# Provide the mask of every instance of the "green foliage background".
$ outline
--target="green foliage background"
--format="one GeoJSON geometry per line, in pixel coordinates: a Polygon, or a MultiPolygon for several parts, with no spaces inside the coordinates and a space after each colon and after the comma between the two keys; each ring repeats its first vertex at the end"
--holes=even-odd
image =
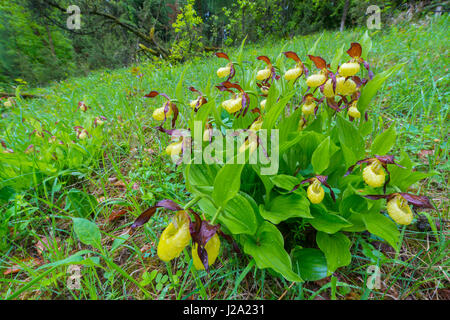
{"type": "MultiPolygon", "coordinates": [[[[319,30],[339,28],[345,5],[348,4],[345,27],[364,27],[367,19],[365,12],[369,5],[380,5],[384,24],[397,14],[410,8],[410,4],[404,0],[381,1],[357,0],[340,0],[326,1],[312,0],[186,0],[117,0],[111,1],[89,0],[68,1],[64,0],[13,0],[0,3],[0,87],[10,88],[16,78],[23,79],[34,86],[69,77],[87,75],[90,70],[118,68],[149,59],[154,60],[160,57],[147,55],[138,45],[143,41],[126,27],[138,30],[146,35],[153,33],[160,46],[167,49],[172,62],[182,61],[198,55],[209,54],[219,47],[238,44],[247,36],[247,42],[285,38],[312,33],[319,30]],[[64,10],[74,4],[81,7],[81,30],[67,30],[66,21],[69,16],[64,10]],[[99,15],[91,14],[93,10],[116,17],[116,21],[107,19],[99,15]]],[[[425,14],[440,4],[436,1],[422,1],[424,5],[414,12],[419,16],[425,14]]]]}

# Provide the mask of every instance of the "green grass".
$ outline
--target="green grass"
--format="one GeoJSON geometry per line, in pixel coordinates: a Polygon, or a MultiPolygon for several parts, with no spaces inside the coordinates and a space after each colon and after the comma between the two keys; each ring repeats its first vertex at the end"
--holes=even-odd
{"type": "MultiPolygon", "coordinates": [[[[159,212],[149,224],[123,239],[135,217],[157,200],[169,198],[181,203],[188,202],[181,173],[164,154],[168,138],[153,129],[152,111],[162,103],[160,99],[146,99],[142,96],[154,89],[176,98],[176,86],[184,70],[183,89],[193,86],[204,92],[219,82],[215,72],[226,61],[212,57],[199,58],[182,65],[147,63],[135,67],[144,75],[141,79],[130,68],[95,72],[85,78],[69,79],[44,88],[34,88],[33,92],[43,95],[44,99],[16,100],[15,107],[1,110],[0,137],[14,154],[1,154],[0,174],[0,293],[2,298],[29,299],[298,299],[448,299],[448,268],[446,224],[448,220],[448,141],[449,130],[448,15],[436,19],[384,28],[371,34],[373,45],[368,59],[375,74],[395,64],[406,62],[400,73],[388,80],[372,104],[370,111],[385,128],[395,120],[398,137],[396,155],[403,149],[415,161],[417,170],[435,170],[438,174],[419,183],[414,189],[431,196],[438,208],[430,219],[440,224],[440,228],[424,231],[415,225],[403,229],[403,243],[399,253],[369,234],[352,236],[353,259],[350,266],[338,269],[333,278],[300,284],[292,284],[266,270],[258,270],[250,257],[236,254],[225,241],[219,258],[210,274],[195,271],[188,252],[167,265],[157,258],[156,245],[160,234],[170,217],[159,212]],[[81,243],[73,230],[72,217],[86,217],[95,222],[101,233],[101,246],[97,248],[81,243]],[[68,268],[74,261],[53,265],[83,250],[89,250],[76,263],[82,265],[81,290],[67,289],[68,268]],[[377,263],[383,275],[380,290],[369,290],[366,286],[367,266],[377,263]],[[75,126],[84,126],[93,137],[81,141],[76,139],[75,126]],[[92,127],[96,116],[104,116],[109,120],[101,127],[92,127]],[[78,109],[78,101],[84,101],[90,107],[85,113],[78,109]],[[126,212],[112,222],[109,218],[121,208],[126,212]],[[48,130],[43,139],[32,132],[48,130]],[[32,143],[35,151],[29,154],[23,153],[32,143]],[[52,135],[58,137],[55,143],[47,141],[52,135]]],[[[246,44],[243,55],[246,68],[255,69],[263,65],[255,57],[267,54],[274,62],[282,51],[294,50],[306,62],[306,55],[320,35],[316,34],[272,43],[246,44]]],[[[330,62],[336,50],[360,38],[365,30],[350,30],[343,33],[325,31],[317,45],[316,52],[330,62]]],[[[226,48],[226,52],[234,59],[239,48],[226,48]]]]}

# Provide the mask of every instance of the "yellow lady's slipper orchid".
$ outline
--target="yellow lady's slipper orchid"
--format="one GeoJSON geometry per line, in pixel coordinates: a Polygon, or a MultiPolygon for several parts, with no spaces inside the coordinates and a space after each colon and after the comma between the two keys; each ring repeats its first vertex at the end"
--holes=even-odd
{"type": "Polygon", "coordinates": [[[84,112],[86,112],[88,108],[86,104],[85,103],[81,101],[81,102],[78,103],[79,107],[80,110],[84,112]]]}
{"type": "Polygon", "coordinates": [[[313,101],[309,101],[311,102],[305,102],[302,107],[302,113],[306,116],[313,114],[316,107],[316,103],[313,101]]]}
{"type": "Polygon", "coordinates": [[[346,81],[345,77],[337,77],[336,80],[336,88],[334,92],[333,91],[333,84],[331,79],[328,79],[324,86],[323,94],[328,98],[332,98],[337,94],[345,95],[344,96],[353,94],[356,90],[356,83],[351,79],[347,79],[346,81]]]}
{"type": "Polygon", "coordinates": [[[173,112],[169,102],[169,107],[167,112],[164,116],[165,104],[161,107],[154,110],[153,115],[152,115],[154,119],[159,121],[163,121],[165,117],[167,118],[172,115],[173,112]]]}
{"type": "MultiPolygon", "coordinates": [[[[207,252],[208,256],[208,265],[213,265],[218,256],[220,249],[220,239],[217,233],[206,243],[205,248],[207,252]]],[[[201,260],[198,255],[198,245],[199,244],[195,243],[192,246],[192,251],[191,251],[193,259],[193,263],[196,270],[204,270],[205,268],[201,260]]]]}
{"type": "Polygon", "coordinates": [[[102,126],[105,122],[106,118],[102,116],[98,117],[96,117],[94,121],[94,124],[97,126],[102,126]]]}
{"type": "Polygon", "coordinates": [[[242,108],[242,97],[239,97],[237,98],[226,100],[222,103],[222,107],[229,113],[234,113],[238,111],[242,108]]]}
{"type": "Polygon", "coordinates": [[[316,178],[315,177],[313,181],[307,189],[307,196],[310,201],[314,204],[318,204],[321,203],[324,197],[324,190],[322,186],[321,187],[321,182],[316,178]]]}
{"type": "Polygon", "coordinates": [[[190,106],[193,108],[195,108],[197,103],[197,100],[191,100],[190,102],[190,106]]]}
{"type": "Polygon", "coordinates": [[[210,140],[211,134],[210,135],[210,130],[206,129],[204,131],[202,140],[205,141],[205,142],[210,140]]]}
{"type": "Polygon", "coordinates": [[[299,65],[298,67],[291,69],[290,69],[285,73],[284,78],[289,81],[292,80],[294,80],[301,76],[303,72],[303,70],[299,65]]]}
{"type": "Polygon", "coordinates": [[[258,131],[262,128],[263,120],[261,117],[260,119],[259,119],[253,123],[252,124],[249,129],[249,130],[256,131],[254,132],[258,131]]]}
{"type": "Polygon", "coordinates": [[[229,65],[225,66],[227,67],[222,67],[217,70],[217,75],[219,78],[228,77],[226,76],[230,75],[231,70],[231,66],[229,65]]]}
{"type": "Polygon", "coordinates": [[[320,73],[318,74],[314,74],[308,77],[306,81],[306,83],[309,87],[314,88],[322,85],[326,81],[326,77],[324,74],[320,73]]]}
{"type": "Polygon", "coordinates": [[[3,106],[7,108],[8,108],[12,107],[12,103],[11,99],[7,98],[9,99],[7,99],[3,102],[3,106]]]}
{"type": "Polygon", "coordinates": [[[334,92],[333,90],[333,86],[332,79],[328,79],[323,88],[323,93],[325,97],[330,98],[334,97],[337,93],[338,94],[342,87],[343,81],[344,83],[345,79],[344,77],[337,77],[336,80],[336,87],[334,92]]]}
{"type": "Polygon", "coordinates": [[[299,121],[298,128],[299,131],[303,130],[305,126],[306,123],[304,119],[302,117],[299,121]]]}
{"type": "Polygon", "coordinates": [[[346,77],[354,76],[355,75],[359,72],[360,68],[360,64],[357,62],[348,62],[343,64],[339,67],[338,72],[341,76],[346,77]]]}
{"type": "Polygon", "coordinates": [[[248,148],[251,155],[257,148],[258,146],[257,140],[254,138],[250,138],[249,136],[249,139],[248,139],[240,146],[239,151],[241,153],[245,152],[248,148]]]}
{"type": "Polygon", "coordinates": [[[260,104],[261,109],[264,110],[267,102],[267,100],[265,99],[261,101],[260,104]]]}
{"type": "Polygon", "coordinates": [[[88,133],[86,129],[82,129],[82,131],[78,134],[78,138],[81,139],[86,139],[88,137],[88,133]]]}
{"type": "Polygon", "coordinates": [[[353,118],[359,118],[361,117],[361,113],[359,111],[356,106],[352,105],[348,110],[348,115],[352,117],[353,118]]]}
{"type": "Polygon", "coordinates": [[[382,186],[385,182],[385,172],[380,161],[374,158],[370,164],[370,165],[366,166],[363,171],[363,179],[369,186],[374,187],[378,187],[382,186]]]}
{"type": "Polygon", "coordinates": [[[166,149],[166,153],[171,156],[175,156],[180,154],[182,150],[183,140],[180,140],[182,141],[172,143],[167,146],[166,149]]]}
{"type": "Polygon", "coordinates": [[[269,92],[269,88],[266,86],[261,86],[261,91],[264,96],[267,96],[269,92]]]}
{"type": "Polygon", "coordinates": [[[408,204],[407,200],[398,193],[396,196],[387,202],[387,211],[390,217],[397,223],[403,225],[408,225],[412,222],[413,218],[413,214],[411,209],[408,204]]]}
{"type": "Polygon", "coordinates": [[[257,72],[256,79],[259,80],[265,80],[269,78],[271,74],[271,70],[266,68],[267,69],[260,70],[257,72]]]}
{"type": "Polygon", "coordinates": [[[347,79],[343,82],[341,87],[339,89],[338,93],[342,95],[349,95],[353,94],[356,90],[357,85],[356,84],[351,78],[347,79]]]}
{"type": "Polygon", "coordinates": [[[157,249],[157,253],[160,259],[167,262],[179,256],[185,247],[189,244],[191,237],[189,229],[189,220],[188,216],[185,211],[178,211],[174,221],[169,224],[163,232],[160,237],[157,249]]]}

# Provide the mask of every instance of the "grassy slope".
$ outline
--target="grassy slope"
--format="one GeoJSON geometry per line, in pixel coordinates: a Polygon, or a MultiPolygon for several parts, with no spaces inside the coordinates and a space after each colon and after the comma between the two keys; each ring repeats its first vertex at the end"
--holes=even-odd
{"type": "MultiPolygon", "coordinates": [[[[3,112],[7,116],[0,120],[0,137],[9,147],[20,153],[33,143],[42,155],[50,157],[21,167],[19,172],[9,172],[6,166],[0,164],[0,176],[17,190],[22,189],[21,195],[1,207],[0,231],[3,239],[0,245],[0,293],[10,295],[43,272],[36,271],[30,258],[41,259],[48,263],[60,260],[86,247],[78,242],[72,230],[70,216],[90,214],[102,231],[102,245],[109,250],[115,238],[124,233],[136,216],[156,199],[170,197],[183,203],[187,198],[180,173],[162,154],[168,138],[152,131],[151,111],[162,102],[146,100],[141,96],[151,90],[164,92],[173,97],[181,73],[186,70],[183,87],[193,86],[205,92],[207,85],[219,82],[214,71],[225,63],[223,59],[203,58],[184,65],[155,67],[149,64],[139,66],[139,72],[144,75],[141,79],[129,69],[93,73],[90,77],[69,80],[39,90],[46,98],[41,100],[19,101],[15,110],[3,112]],[[53,149],[30,132],[44,128],[68,144],[75,139],[73,126],[84,126],[95,137],[81,143],[66,154],[57,155],[57,164],[48,167],[53,149]],[[94,196],[101,205],[91,200],[92,210],[84,211],[67,205],[66,196],[71,189],[82,190],[94,196]],[[104,135],[92,127],[93,118],[100,115],[108,118],[104,135]],[[110,215],[121,208],[127,208],[127,213],[111,222],[110,215]],[[91,107],[85,114],[76,109],[78,101],[84,101],[91,107]],[[10,268],[16,264],[24,269],[19,273],[10,268]]],[[[448,160],[448,31],[448,17],[439,20],[384,29],[372,34],[373,46],[368,59],[375,74],[396,63],[407,62],[401,73],[391,79],[373,102],[371,111],[387,125],[395,118],[400,136],[397,147],[406,151],[414,160],[429,163],[416,166],[420,170],[437,170],[440,174],[418,186],[422,192],[430,193],[438,205],[440,221],[448,219],[448,160]]],[[[261,298],[274,299],[282,296],[288,299],[329,297],[328,279],[304,285],[292,285],[252,266],[246,267],[250,260],[246,257],[238,257],[226,246],[210,277],[190,269],[188,256],[180,258],[170,267],[157,259],[154,244],[169,218],[157,215],[152,224],[134,235],[116,251],[107,253],[109,261],[114,261],[123,271],[101,262],[102,267],[84,266],[83,271],[83,290],[71,291],[66,288],[66,266],[57,268],[18,295],[22,298],[93,298],[112,299],[132,297],[145,298],[144,293],[129,277],[142,281],[152,298],[261,298]]],[[[441,250],[447,244],[444,233],[434,234],[406,228],[401,252],[393,253],[379,242],[373,242],[371,247],[355,239],[353,261],[350,267],[339,269],[337,298],[443,298],[447,293],[442,287],[449,277],[445,273],[446,257],[441,250]],[[372,258],[384,256],[382,289],[371,292],[364,287],[365,271],[372,258]]],[[[317,34],[278,42],[246,45],[244,55],[250,69],[261,65],[255,58],[260,55],[268,55],[274,62],[281,51],[294,50],[304,61],[308,50],[318,38],[317,34]]],[[[355,30],[342,33],[325,32],[315,52],[330,61],[336,49],[360,38],[364,31],[355,30]]],[[[236,49],[228,49],[232,58],[236,49]]]]}

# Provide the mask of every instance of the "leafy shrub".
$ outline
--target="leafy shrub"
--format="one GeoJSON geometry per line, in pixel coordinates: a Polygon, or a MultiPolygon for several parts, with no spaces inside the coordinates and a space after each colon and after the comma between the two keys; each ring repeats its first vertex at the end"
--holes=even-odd
{"type": "Polygon", "coordinates": [[[176,60],[183,60],[185,56],[189,55],[190,53],[199,51],[203,48],[202,37],[198,28],[200,27],[203,22],[201,17],[198,16],[194,8],[194,0],[188,0],[187,4],[181,9],[181,13],[178,14],[176,22],[172,25],[176,36],[172,46],[171,59],[176,60]]]}

